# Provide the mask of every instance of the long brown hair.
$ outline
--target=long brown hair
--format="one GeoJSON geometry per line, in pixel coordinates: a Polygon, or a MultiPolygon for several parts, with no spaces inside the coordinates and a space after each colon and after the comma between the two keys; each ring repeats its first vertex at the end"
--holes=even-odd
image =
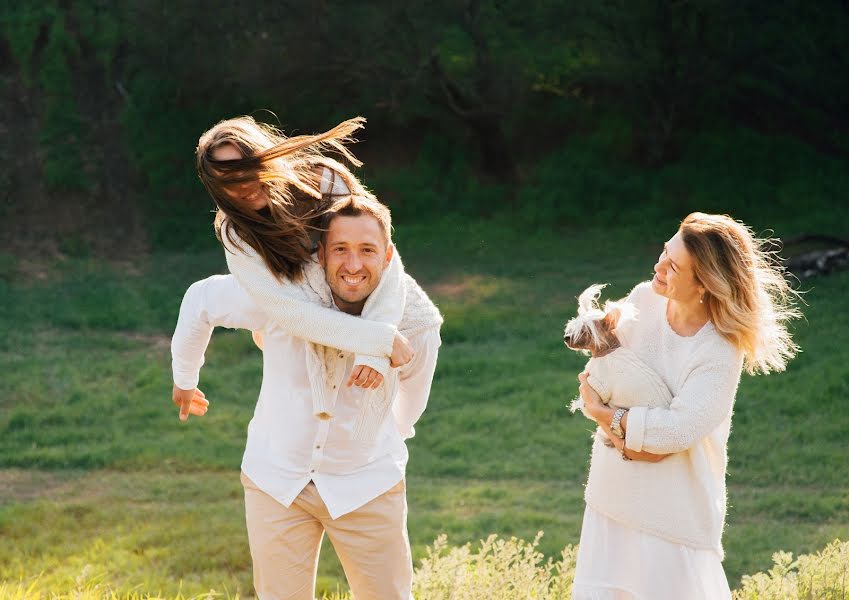
{"type": "Polygon", "coordinates": [[[218,208],[215,220],[216,236],[223,242],[223,236],[237,248],[241,240],[254,249],[276,276],[296,280],[301,277],[304,263],[309,260],[312,249],[311,233],[316,227],[316,221],[333,199],[332,192],[323,196],[321,192],[322,167],[329,168],[334,177],[340,177],[351,193],[372,196],[345,166],[325,155],[325,151],[335,151],[356,167],[362,164],[344,145],[353,141],[352,134],[364,126],[365,118],[359,117],[348,120],[321,134],[287,137],[273,126],[255,121],[252,117],[244,116],[219,122],[200,137],[196,152],[198,175],[218,208]],[[268,202],[263,210],[253,210],[234,201],[227,192],[248,181],[259,183],[268,202]],[[213,158],[214,149],[230,143],[243,157],[237,160],[218,161],[213,158]]]}
{"type": "Polygon", "coordinates": [[[706,289],[703,298],[713,324],[718,333],[743,352],[746,371],[750,374],[784,370],[786,364],[799,350],[787,328],[787,322],[802,315],[795,305],[800,295],[791,288],[784,276],[784,270],[775,252],[769,249],[777,244],[775,240],[757,238],[748,226],[725,215],[693,213],[685,218],[680,227],[683,241],[693,260],[695,278],[706,289]]]}

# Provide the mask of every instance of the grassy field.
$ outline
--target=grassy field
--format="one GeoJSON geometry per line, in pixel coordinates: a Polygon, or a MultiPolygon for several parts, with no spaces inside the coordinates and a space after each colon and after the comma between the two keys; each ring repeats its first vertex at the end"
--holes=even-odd
{"type": "MultiPolygon", "coordinates": [[[[65,592],[84,582],[103,582],[120,591],[194,595],[211,590],[249,596],[252,590],[238,466],[261,377],[261,359],[246,332],[219,332],[214,337],[200,382],[212,404],[208,416],[181,424],[170,402],[170,337],[183,291],[192,281],[223,270],[223,257],[218,250],[195,254],[156,254],[127,265],[80,259],[31,266],[6,255],[0,261],[0,365],[0,582],[36,581],[36,590],[65,592]]],[[[544,529],[540,549],[551,557],[578,540],[590,441],[588,421],[564,408],[574,396],[582,357],[563,348],[562,325],[574,312],[576,294],[593,281],[611,282],[610,296],[622,295],[649,274],[662,242],[674,231],[674,223],[660,223],[650,230],[516,230],[506,218],[468,223],[449,221],[398,227],[395,237],[411,273],[426,287],[446,315],[442,350],[429,407],[410,443],[409,483],[410,535],[417,561],[440,532],[456,545],[495,533],[529,539],[544,529]]],[[[726,568],[733,587],[742,575],[768,568],[773,551],[813,552],[837,537],[849,538],[849,489],[845,468],[849,440],[848,391],[849,272],[807,282],[806,321],[796,324],[796,338],[805,350],[783,375],[742,379],[731,440],[726,568]]],[[[320,565],[320,591],[345,589],[338,563],[326,543],[320,565]]],[[[755,228],[774,227],[778,235],[795,235],[798,223],[754,223],[755,228]]]]}

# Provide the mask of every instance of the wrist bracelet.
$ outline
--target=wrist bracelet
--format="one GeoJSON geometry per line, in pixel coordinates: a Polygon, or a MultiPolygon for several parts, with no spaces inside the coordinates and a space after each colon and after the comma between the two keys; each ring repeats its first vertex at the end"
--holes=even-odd
{"type": "Polygon", "coordinates": [[[611,423],[610,428],[612,433],[621,439],[624,439],[625,433],[621,426],[621,420],[626,413],[628,412],[627,409],[621,408],[617,408],[614,413],[611,423]]]}

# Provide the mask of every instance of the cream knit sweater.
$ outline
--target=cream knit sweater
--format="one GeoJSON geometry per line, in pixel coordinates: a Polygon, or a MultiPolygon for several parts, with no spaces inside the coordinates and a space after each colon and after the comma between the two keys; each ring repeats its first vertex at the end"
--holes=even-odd
{"type": "MultiPolygon", "coordinates": [[[[626,525],[690,547],[712,549],[723,555],[721,540],[726,509],[725,473],[727,465],[726,451],[734,400],[742,368],[742,354],[718,334],[709,322],[695,336],[683,337],[673,332],[666,319],[666,299],[654,293],[649,282],[637,285],[628,298],[639,310],[639,319],[620,325],[617,333],[623,345],[660,376],[673,397],[668,407],[635,406],[629,410],[625,444],[632,450],[673,454],[660,462],[623,461],[617,449],[605,447],[598,435],[593,443],[591,467],[585,493],[586,503],[603,514],[626,525]]],[[[615,393],[610,402],[617,405],[615,393]]]]}
{"type": "MultiPolygon", "coordinates": [[[[276,278],[253,248],[237,239],[238,246],[231,243],[225,231],[221,231],[228,268],[251,297],[282,330],[291,335],[309,341],[307,364],[310,376],[315,414],[333,414],[328,386],[334,375],[329,369],[334,362],[326,359],[327,353],[335,349],[356,353],[354,364],[370,366],[384,375],[384,383],[376,390],[366,392],[355,428],[355,437],[361,441],[372,442],[388,414],[398,388],[398,371],[388,366],[397,325],[402,325],[402,333],[407,336],[427,328],[438,327],[443,323],[440,313],[417,283],[405,273],[399,254],[395,252],[378,285],[366,301],[361,318],[331,309],[332,296],[322,268],[315,259],[304,266],[304,279],[297,283],[276,278]]],[[[347,193],[347,189],[341,179],[325,168],[323,175],[322,192],[347,193]]]]}
{"type": "MultiPolygon", "coordinates": [[[[399,369],[390,369],[384,377],[384,382],[376,389],[365,392],[354,429],[355,439],[370,443],[374,442],[383,422],[388,416],[394,399],[399,389],[399,369]]],[[[402,283],[404,291],[403,314],[398,327],[402,334],[409,337],[427,329],[440,327],[443,319],[437,308],[417,283],[407,273],[402,273],[402,283]]],[[[337,363],[331,359],[338,347],[309,343],[307,361],[315,414],[326,413],[333,416],[332,394],[329,389],[336,377],[333,368],[337,363]]],[[[311,294],[315,293],[317,304],[328,308],[332,306],[332,294],[326,283],[324,271],[315,260],[305,265],[305,283],[311,294]]],[[[373,298],[376,291],[367,299],[366,308],[373,298]]],[[[388,298],[382,301],[389,302],[393,300],[388,298]]]]}
{"type": "MultiPolygon", "coordinates": [[[[306,267],[307,276],[304,281],[296,283],[276,278],[255,250],[234,236],[238,244],[232,245],[224,229],[227,225],[226,220],[221,231],[228,268],[256,303],[288,334],[325,346],[356,353],[354,365],[364,365],[374,368],[385,377],[389,372],[389,361],[396,332],[404,312],[405,286],[404,272],[398,251],[394,252],[390,264],[385,270],[377,287],[366,302],[361,318],[336,311],[329,311],[321,302],[326,286],[320,266],[321,278],[310,277],[310,264],[306,267]]],[[[345,194],[348,189],[340,177],[333,177],[331,170],[324,168],[321,193],[345,194]]]]}

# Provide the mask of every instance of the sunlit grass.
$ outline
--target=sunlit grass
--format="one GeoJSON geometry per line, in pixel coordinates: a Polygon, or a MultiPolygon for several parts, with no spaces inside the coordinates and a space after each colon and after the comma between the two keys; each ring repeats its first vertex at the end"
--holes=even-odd
{"type": "MultiPolygon", "coordinates": [[[[131,597],[202,597],[212,589],[228,598],[253,594],[238,468],[261,377],[260,357],[246,333],[220,332],[214,337],[200,383],[213,404],[207,416],[181,425],[170,404],[170,361],[168,343],[182,292],[194,280],[222,270],[224,260],[217,252],[192,256],[162,255],[143,260],[131,268],[83,260],[47,265],[44,279],[1,280],[0,349],[0,546],[0,580],[11,598],[34,583],[38,592],[70,595],[81,573],[102,587],[86,592],[131,597]]],[[[620,235],[601,230],[521,231],[498,219],[492,222],[422,224],[399,229],[396,238],[409,270],[428,288],[446,315],[440,361],[429,406],[410,445],[409,484],[410,534],[417,562],[441,532],[454,544],[474,543],[493,533],[530,540],[543,529],[538,551],[555,559],[579,537],[589,445],[589,423],[564,409],[576,392],[576,378],[584,359],[561,345],[562,324],[575,310],[575,295],[591,282],[611,282],[610,296],[621,295],[650,272],[659,242],[625,230],[620,235]]],[[[849,391],[849,350],[841,333],[849,330],[849,273],[843,273],[811,282],[806,317],[795,329],[804,352],[784,374],[742,380],[729,449],[729,519],[725,537],[726,569],[735,587],[743,574],[769,569],[774,551],[816,552],[836,537],[849,538],[849,492],[842,467],[849,448],[849,421],[840,415],[849,391]]],[[[327,542],[320,562],[319,591],[345,590],[341,569],[327,542]]]]}

